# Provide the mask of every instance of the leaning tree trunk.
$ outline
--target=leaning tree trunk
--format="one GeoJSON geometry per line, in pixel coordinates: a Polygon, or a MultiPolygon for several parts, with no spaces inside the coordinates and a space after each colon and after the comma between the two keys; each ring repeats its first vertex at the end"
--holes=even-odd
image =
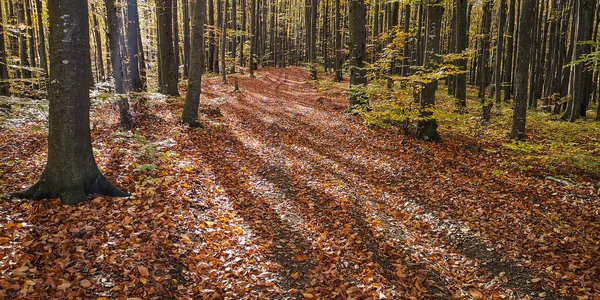
{"type": "Polygon", "coordinates": [[[203,36],[204,26],[203,22],[204,18],[203,14],[205,13],[206,0],[191,0],[192,10],[191,47],[188,85],[188,89],[182,115],[182,122],[190,126],[197,127],[200,125],[198,121],[198,111],[201,92],[201,79],[203,71],[203,66],[202,62],[204,53],[204,40],[203,36]]]}
{"type": "Polygon", "coordinates": [[[61,0],[53,0],[48,7],[50,30],[50,76],[48,92],[49,109],[48,158],[46,167],[39,181],[28,190],[14,194],[13,196],[32,199],[60,198],[64,204],[76,204],[87,200],[89,195],[127,196],[128,194],[111,185],[98,169],[92,150],[89,113],[90,108],[89,89],[91,60],[87,1],[61,0]]]}
{"type": "MultiPolygon", "coordinates": [[[[444,6],[440,5],[441,0],[430,0],[427,9],[425,34],[424,61],[424,67],[427,72],[431,73],[439,60],[438,56],[440,52],[440,41],[441,23],[444,10],[444,6]]],[[[437,130],[438,125],[431,110],[435,105],[435,95],[439,81],[433,77],[428,80],[420,92],[418,97],[421,113],[421,119],[418,123],[417,130],[417,138],[428,141],[440,141],[440,136],[437,130]]]]}
{"type": "Polygon", "coordinates": [[[513,113],[513,117],[512,130],[510,136],[514,139],[524,140],[526,138],[525,131],[528,93],[528,74],[530,62],[533,30],[533,22],[536,11],[536,0],[521,0],[521,11],[519,19],[519,28],[520,30],[517,43],[517,57],[515,77],[515,107],[513,113]]]}

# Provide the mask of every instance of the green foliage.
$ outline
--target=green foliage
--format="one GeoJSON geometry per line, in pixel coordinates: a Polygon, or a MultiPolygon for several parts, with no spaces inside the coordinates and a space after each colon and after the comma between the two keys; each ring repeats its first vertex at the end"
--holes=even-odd
{"type": "Polygon", "coordinates": [[[141,164],[143,165],[138,165],[134,170],[134,172],[139,172],[143,173],[148,172],[152,172],[158,168],[156,165],[152,164],[141,164]]]}

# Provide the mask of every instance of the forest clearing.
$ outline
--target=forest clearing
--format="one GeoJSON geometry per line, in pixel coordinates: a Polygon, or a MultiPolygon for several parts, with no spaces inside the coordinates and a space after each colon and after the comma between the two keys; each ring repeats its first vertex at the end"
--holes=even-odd
{"type": "Polygon", "coordinates": [[[329,0],[0,0],[0,299],[600,299],[600,4],[592,0],[422,1],[329,0]]]}

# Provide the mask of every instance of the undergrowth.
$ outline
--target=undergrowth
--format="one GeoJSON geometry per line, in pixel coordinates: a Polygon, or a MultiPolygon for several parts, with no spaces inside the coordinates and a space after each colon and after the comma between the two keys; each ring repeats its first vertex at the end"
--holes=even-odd
{"type": "MultiPolygon", "coordinates": [[[[492,110],[491,124],[485,125],[481,124],[481,105],[477,95],[477,87],[467,87],[467,110],[458,113],[455,98],[448,96],[446,88],[441,81],[436,96],[436,107],[434,115],[439,125],[438,129],[444,141],[461,143],[468,147],[486,154],[496,156],[499,167],[517,169],[538,176],[556,176],[576,181],[579,177],[595,180],[600,179],[600,122],[594,121],[597,103],[590,105],[587,118],[573,123],[561,121],[557,115],[539,111],[527,110],[527,140],[519,142],[509,139],[508,134],[512,125],[512,102],[494,106],[492,110]]],[[[367,125],[377,128],[402,131],[406,134],[413,134],[419,117],[418,106],[414,101],[411,89],[403,88],[397,83],[391,91],[385,88],[385,82],[373,81],[365,90],[370,100],[371,111],[362,112],[361,116],[367,125]]],[[[333,84],[321,81],[319,90],[328,90],[333,84]]]]}

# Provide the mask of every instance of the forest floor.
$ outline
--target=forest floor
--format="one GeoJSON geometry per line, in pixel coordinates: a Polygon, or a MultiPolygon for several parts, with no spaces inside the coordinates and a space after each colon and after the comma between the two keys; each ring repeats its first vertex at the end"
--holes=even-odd
{"type": "MultiPolygon", "coordinates": [[[[345,114],[347,98],[338,92],[318,89],[302,68],[262,69],[255,80],[240,76],[240,93],[232,93],[232,83],[223,86],[217,77],[203,81],[201,129],[192,129],[177,124],[183,101],[154,95],[138,111],[134,132],[118,130],[118,115],[108,102],[94,101],[92,119],[94,153],[104,175],[134,195],[121,199],[101,197],[77,206],[60,206],[58,200],[37,202],[13,199],[0,201],[0,298],[150,298],[347,299],[470,299],[600,299],[600,197],[590,180],[569,184],[503,164],[503,151],[491,154],[484,149],[500,149],[490,142],[474,148],[470,140],[449,134],[441,143],[422,142],[390,130],[369,128],[359,117],[345,114]]],[[[0,195],[33,185],[44,167],[46,154],[46,127],[43,116],[26,122],[3,122],[0,131],[0,195]]]]}

